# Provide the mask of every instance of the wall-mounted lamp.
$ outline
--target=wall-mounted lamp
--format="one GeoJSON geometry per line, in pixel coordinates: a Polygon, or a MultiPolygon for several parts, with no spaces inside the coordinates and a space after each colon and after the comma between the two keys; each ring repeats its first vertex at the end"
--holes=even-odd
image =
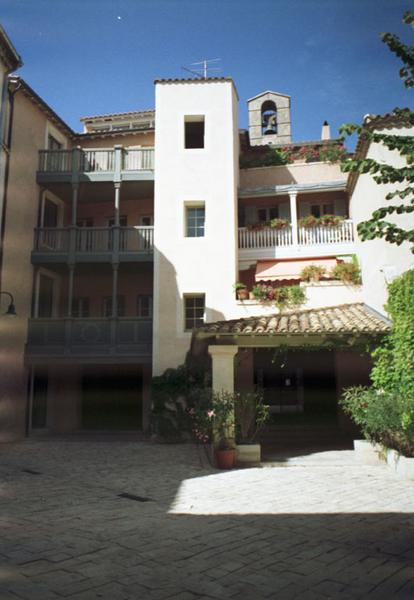
{"type": "Polygon", "coordinates": [[[4,291],[0,291],[0,295],[6,295],[10,298],[10,302],[6,312],[4,314],[7,316],[17,316],[16,310],[15,308],[13,295],[11,293],[4,291]]]}

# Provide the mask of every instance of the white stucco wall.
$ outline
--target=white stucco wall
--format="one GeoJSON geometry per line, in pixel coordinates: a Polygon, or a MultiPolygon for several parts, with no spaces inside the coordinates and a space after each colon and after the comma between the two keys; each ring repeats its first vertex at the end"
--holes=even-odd
{"type": "Polygon", "coordinates": [[[307,183],[318,183],[336,181],[346,182],[347,175],[341,172],[340,165],[323,162],[315,163],[300,163],[281,166],[261,167],[240,170],[240,189],[249,188],[262,187],[272,185],[285,185],[307,183]]]}
{"type": "MultiPolygon", "coordinates": [[[[356,243],[356,251],[360,260],[362,273],[364,302],[382,314],[386,314],[384,307],[387,297],[387,282],[410,268],[414,268],[414,255],[410,250],[410,244],[406,242],[399,246],[389,243],[382,239],[362,242],[358,237],[356,243]]],[[[403,189],[405,186],[385,185],[377,185],[370,174],[359,175],[354,191],[350,200],[350,216],[356,224],[369,218],[374,210],[382,206],[404,203],[399,199],[388,201],[384,198],[387,193],[396,189],[403,189]]],[[[367,157],[398,167],[403,167],[405,163],[397,151],[391,151],[382,145],[376,144],[371,144],[367,157]]],[[[385,219],[405,228],[414,228],[414,215],[412,214],[390,216],[385,219]]],[[[414,128],[396,128],[384,130],[384,133],[392,135],[414,135],[414,128]]]]}
{"type": "Polygon", "coordinates": [[[237,199],[238,153],[237,98],[232,81],[189,83],[157,83],[156,88],[155,186],[154,197],[154,320],[153,373],[158,374],[183,362],[191,339],[191,333],[184,331],[183,294],[204,293],[206,300],[206,321],[213,321],[228,318],[235,303],[232,285],[237,279],[237,199]],[[205,236],[200,238],[185,238],[185,205],[192,202],[204,202],[206,211],[205,236]],[[205,147],[201,149],[184,149],[184,119],[185,115],[205,115],[205,147]]]}

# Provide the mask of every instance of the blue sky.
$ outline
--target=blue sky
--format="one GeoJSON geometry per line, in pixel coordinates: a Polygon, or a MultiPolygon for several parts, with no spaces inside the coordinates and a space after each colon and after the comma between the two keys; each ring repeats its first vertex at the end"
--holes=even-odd
{"type": "Polygon", "coordinates": [[[342,122],[360,122],[364,114],[387,112],[397,106],[412,106],[414,91],[405,90],[399,78],[400,62],[378,38],[381,31],[395,32],[412,45],[414,41],[410,28],[400,22],[404,11],[413,7],[410,0],[0,0],[1,21],[24,61],[20,74],[75,130],[80,130],[79,116],[154,108],[154,78],[187,76],[181,67],[203,58],[221,58],[221,75],[234,77],[240,98],[240,127],[247,127],[246,99],[268,89],[292,95],[293,140],[319,139],[322,121],[329,120],[333,134],[342,122]]]}

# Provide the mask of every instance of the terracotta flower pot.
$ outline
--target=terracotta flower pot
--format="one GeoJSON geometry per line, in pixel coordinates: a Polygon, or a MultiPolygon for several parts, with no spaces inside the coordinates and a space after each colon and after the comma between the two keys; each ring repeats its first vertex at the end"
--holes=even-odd
{"type": "Polygon", "coordinates": [[[215,451],[215,461],[217,469],[231,469],[234,467],[236,450],[234,449],[227,449],[223,450],[217,449],[215,451]]]}
{"type": "Polygon", "coordinates": [[[238,290],[237,291],[237,296],[239,300],[247,300],[249,297],[249,290],[248,292],[247,288],[242,288],[238,290]]]}

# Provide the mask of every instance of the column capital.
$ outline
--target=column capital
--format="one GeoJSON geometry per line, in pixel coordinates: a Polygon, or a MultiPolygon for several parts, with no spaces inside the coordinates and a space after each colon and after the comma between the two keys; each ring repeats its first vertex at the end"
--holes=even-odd
{"type": "Polygon", "coordinates": [[[233,357],[237,354],[238,350],[238,346],[234,345],[209,345],[208,350],[209,354],[213,357],[217,356],[218,357],[222,356],[233,357]]]}

